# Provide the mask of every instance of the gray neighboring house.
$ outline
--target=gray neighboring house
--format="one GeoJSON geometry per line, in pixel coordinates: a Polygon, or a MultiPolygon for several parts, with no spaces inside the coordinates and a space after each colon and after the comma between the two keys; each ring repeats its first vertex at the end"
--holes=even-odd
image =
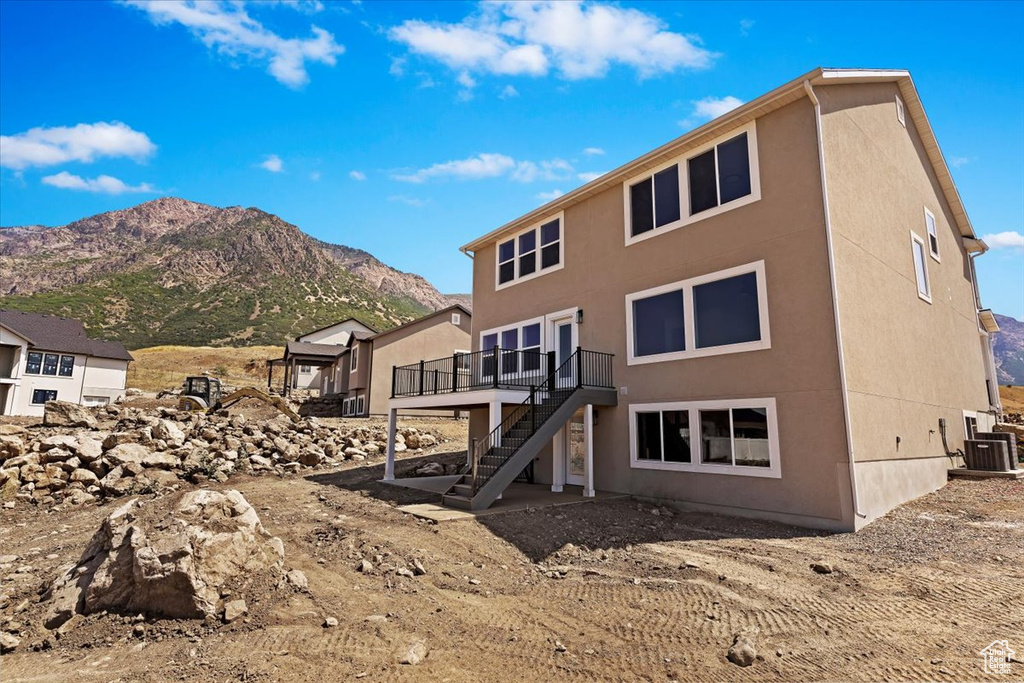
{"type": "Polygon", "coordinates": [[[0,310],[0,415],[42,416],[46,401],[59,400],[90,406],[105,405],[123,396],[126,386],[127,367],[133,358],[122,343],[89,338],[79,320],[50,315],[0,310]]]}

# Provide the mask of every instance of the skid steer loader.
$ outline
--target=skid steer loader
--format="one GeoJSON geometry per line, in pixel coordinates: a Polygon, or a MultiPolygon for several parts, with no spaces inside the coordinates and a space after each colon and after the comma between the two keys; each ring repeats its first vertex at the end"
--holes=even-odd
{"type": "Polygon", "coordinates": [[[290,408],[287,402],[282,397],[271,396],[253,388],[242,388],[224,396],[222,384],[218,378],[203,376],[191,376],[186,378],[183,384],[183,390],[178,403],[178,409],[183,411],[212,413],[217,410],[229,407],[243,398],[254,398],[274,407],[287,416],[294,422],[299,422],[301,418],[290,408]]]}

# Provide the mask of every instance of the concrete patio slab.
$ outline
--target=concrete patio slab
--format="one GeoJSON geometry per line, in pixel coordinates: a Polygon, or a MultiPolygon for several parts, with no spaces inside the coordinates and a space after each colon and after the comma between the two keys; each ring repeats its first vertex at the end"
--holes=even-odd
{"type": "Polygon", "coordinates": [[[1024,479],[1024,469],[1019,469],[1008,471],[973,470],[964,468],[955,468],[947,470],[950,477],[977,478],[989,478],[1012,479],[1016,480],[1020,479],[1024,479]]]}
{"type": "Polygon", "coordinates": [[[461,479],[463,475],[444,475],[440,476],[432,476],[400,478],[392,480],[381,480],[381,482],[390,485],[436,493],[441,494],[446,493],[451,487],[455,483],[461,479]]]}
{"type": "Polygon", "coordinates": [[[523,510],[529,508],[536,508],[571,505],[622,498],[628,498],[626,494],[597,491],[595,497],[582,497],[582,486],[566,486],[562,492],[552,492],[549,486],[536,484],[514,483],[506,489],[501,499],[494,502],[489,508],[478,511],[471,511],[446,507],[440,504],[416,504],[400,506],[397,509],[408,514],[438,522],[462,520],[523,510]]]}

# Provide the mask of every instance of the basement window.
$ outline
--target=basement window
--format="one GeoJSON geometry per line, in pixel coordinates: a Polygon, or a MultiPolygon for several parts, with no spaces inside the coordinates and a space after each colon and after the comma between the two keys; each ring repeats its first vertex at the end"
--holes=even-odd
{"type": "Polygon", "coordinates": [[[57,400],[57,390],[45,390],[37,389],[33,391],[31,403],[34,405],[42,405],[49,401],[53,401],[57,400]]]}
{"type": "Polygon", "coordinates": [[[744,474],[749,476],[780,477],[775,400],[769,398],[630,405],[631,463],[633,468],[672,470],[721,474],[744,474]]]}
{"type": "Polygon", "coordinates": [[[915,273],[918,295],[921,299],[929,303],[932,302],[931,294],[930,279],[928,271],[927,257],[925,254],[925,244],[923,239],[915,233],[911,232],[912,244],[912,254],[915,273]]]}

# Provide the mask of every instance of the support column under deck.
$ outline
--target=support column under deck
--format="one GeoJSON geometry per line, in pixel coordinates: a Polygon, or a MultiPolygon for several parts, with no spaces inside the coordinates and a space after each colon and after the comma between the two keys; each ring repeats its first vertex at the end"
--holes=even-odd
{"type": "Polygon", "coordinates": [[[395,478],[394,470],[395,452],[395,442],[397,431],[397,409],[389,408],[388,435],[384,481],[393,481],[395,478]]]}
{"type": "Polygon", "coordinates": [[[595,497],[593,462],[593,421],[594,411],[592,403],[585,406],[584,421],[585,461],[586,482],[583,491],[583,497],[595,497]]]}

